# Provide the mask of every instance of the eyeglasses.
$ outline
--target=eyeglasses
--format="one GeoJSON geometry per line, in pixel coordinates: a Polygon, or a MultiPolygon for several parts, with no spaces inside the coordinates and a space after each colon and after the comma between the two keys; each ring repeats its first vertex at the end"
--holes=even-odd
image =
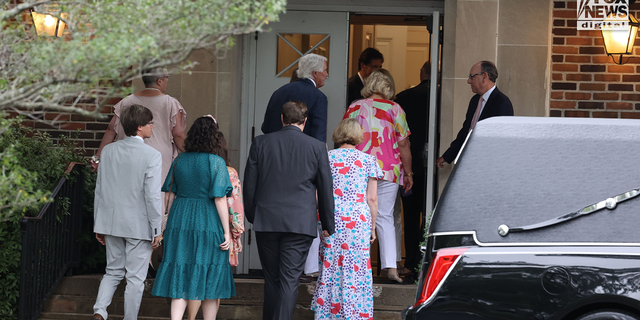
{"type": "Polygon", "coordinates": [[[146,125],[154,125],[154,123],[155,122],[151,121],[146,125]]]}
{"type": "Polygon", "coordinates": [[[475,76],[477,75],[481,75],[486,72],[480,72],[478,73],[477,73],[469,75],[469,79],[471,79],[475,76]]]}

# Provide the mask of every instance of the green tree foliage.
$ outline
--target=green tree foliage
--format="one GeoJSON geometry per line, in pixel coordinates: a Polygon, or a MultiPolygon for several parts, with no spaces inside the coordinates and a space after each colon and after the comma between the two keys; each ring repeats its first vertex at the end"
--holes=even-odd
{"type": "Polygon", "coordinates": [[[16,319],[19,290],[22,236],[19,221],[24,215],[33,216],[48,199],[50,192],[58,181],[64,174],[70,162],[83,160],[81,152],[70,139],[62,137],[59,141],[55,142],[49,135],[35,132],[31,129],[20,126],[18,119],[6,119],[4,114],[0,113],[0,163],[2,170],[0,180],[0,319],[16,319]]]}
{"type": "Polygon", "coordinates": [[[194,65],[186,60],[192,51],[205,48],[215,53],[233,45],[231,36],[260,30],[269,21],[277,20],[278,14],[285,9],[286,0],[136,0],[132,1],[110,0],[22,0],[0,0],[0,110],[10,110],[32,116],[46,109],[78,112],[85,115],[100,116],[99,107],[107,103],[109,97],[121,97],[131,92],[126,84],[139,76],[141,70],[160,67],[175,71],[188,69],[194,65]],[[68,26],[60,38],[37,36],[30,11],[33,9],[62,19],[68,26]],[[78,107],[78,103],[93,103],[96,107],[89,110],[78,107]]]}
{"type": "Polygon", "coordinates": [[[15,120],[3,119],[0,119],[0,163],[1,167],[0,188],[0,221],[16,216],[20,217],[37,208],[46,201],[46,193],[37,186],[38,178],[37,174],[25,168],[24,163],[25,157],[20,153],[22,145],[15,139],[19,131],[15,120]]]}

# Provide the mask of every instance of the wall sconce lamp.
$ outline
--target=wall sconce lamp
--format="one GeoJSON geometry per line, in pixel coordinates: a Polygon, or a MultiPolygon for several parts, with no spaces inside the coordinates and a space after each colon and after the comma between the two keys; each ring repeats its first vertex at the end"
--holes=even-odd
{"type": "MultiPolygon", "coordinates": [[[[47,13],[39,13],[34,10],[31,10],[31,14],[36,31],[38,36],[52,36],[61,37],[63,33],[66,26],[66,23],[57,17],[51,14],[47,13]]],[[[59,15],[64,19],[67,14],[63,13],[59,15]]],[[[49,12],[56,14],[55,9],[49,12]]]]}
{"type": "Polygon", "coordinates": [[[633,15],[628,14],[629,21],[627,27],[622,29],[618,28],[612,28],[611,25],[620,24],[620,20],[611,19],[611,15],[605,19],[601,30],[605,48],[607,55],[611,56],[615,64],[624,64],[629,60],[629,56],[625,62],[623,62],[623,55],[632,55],[638,28],[640,24],[633,15]]]}

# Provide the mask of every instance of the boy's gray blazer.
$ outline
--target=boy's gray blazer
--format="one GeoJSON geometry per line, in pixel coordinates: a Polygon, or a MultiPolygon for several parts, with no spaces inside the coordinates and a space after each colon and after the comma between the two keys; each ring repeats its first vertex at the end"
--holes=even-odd
{"type": "Polygon", "coordinates": [[[97,177],[94,206],[94,233],[119,237],[146,240],[151,240],[161,233],[162,212],[161,185],[164,179],[161,175],[162,163],[161,153],[144,143],[142,139],[135,137],[128,137],[123,140],[109,144],[103,149],[97,177]]]}

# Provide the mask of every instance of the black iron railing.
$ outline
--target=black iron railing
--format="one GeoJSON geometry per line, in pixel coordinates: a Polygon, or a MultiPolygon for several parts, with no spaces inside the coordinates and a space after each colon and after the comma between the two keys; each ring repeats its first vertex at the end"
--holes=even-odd
{"type": "Polygon", "coordinates": [[[59,180],[51,195],[55,201],[45,204],[36,217],[25,217],[20,220],[22,235],[22,248],[19,305],[19,320],[36,320],[43,309],[46,301],[51,295],[63,276],[70,274],[73,267],[77,267],[79,263],[80,249],[76,239],[81,227],[83,188],[84,182],[83,165],[72,163],[64,176],[59,180]]]}

